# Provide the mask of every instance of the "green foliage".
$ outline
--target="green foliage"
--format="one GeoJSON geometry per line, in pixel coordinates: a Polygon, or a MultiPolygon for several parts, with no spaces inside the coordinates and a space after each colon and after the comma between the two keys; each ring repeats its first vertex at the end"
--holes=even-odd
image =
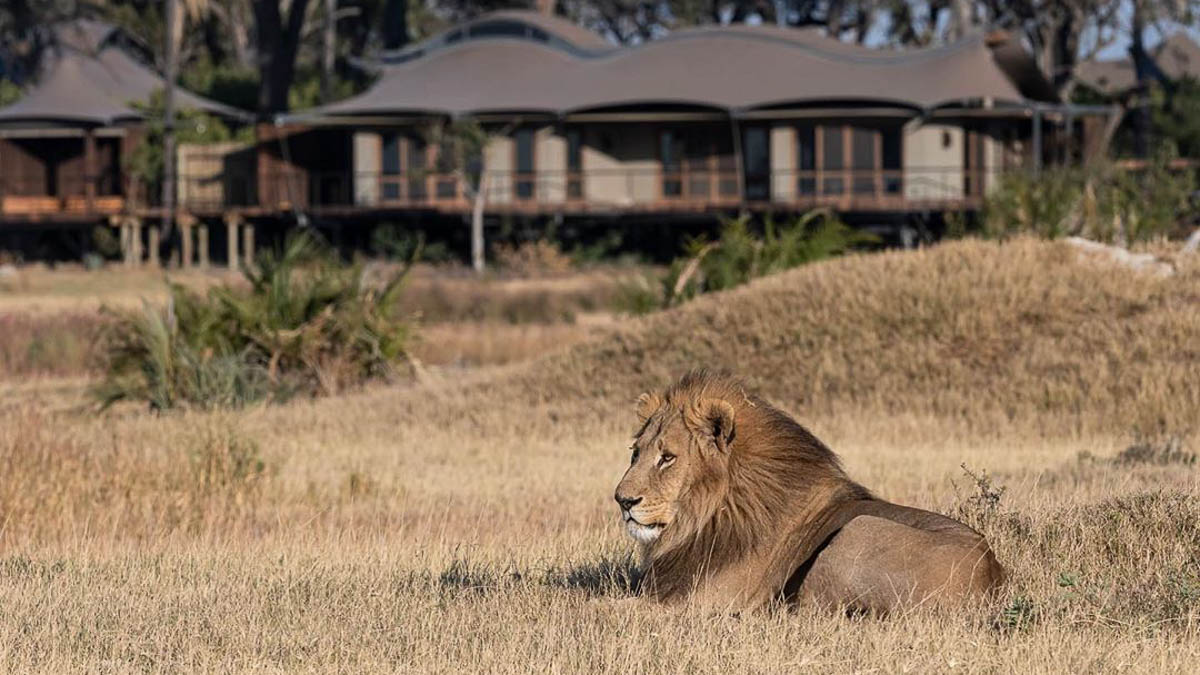
{"type": "Polygon", "coordinates": [[[371,233],[370,250],[376,257],[396,261],[426,262],[436,264],[448,262],[454,259],[454,255],[443,242],[426,243],[424,233],[394,224],[383,224],[374,228],[371,233]]]}
{"type": "MultiPolygon", "coordinates": [[[[321,99],[321,80],[319,71],[315,69],[305,69],[298,72],[288,92],[288,103],[290,111],[301,110],[314,107],[326,102],[321,99]]],[[[333,79],[332,100],[334,101],[346,98],[358,92],[358,87],[354,81],[340,77],[335,74],[333,79]]]]}
{"type": "Polygon", "coordinates": [[[1152,90],[1151,119],[1154,134],[1160,141],[1171,145],[1173,150],[1181,156],[1193,158],[1200,157],[1200,82],[1188,75],[1174,83],[1174,89],[1169,97],[1158,86],[1152,90]]]}
{"type": "Polygon", "coordinates": [[[141,400],[153,409],[235,407],[262,400],[283,400],[295,394],[328,394],[374,379],[391,377],[394,365],[405,357],[411,326],[396,315],[398,296],[407,267],[378,287],[366,283],[361,265],[345,266],[308,234],[291,236],[282,254],[263,254],[254,269],[244,272],[250,289],[227,286],[213,287],[204,297],[173,284],[166,309],[147,305],[137,312],[119,313],[104,345],[106,378],[93,392],[105,407],[121,400],[141,400]]]}
{"type": "Polygon", "coordinates": [[[665,304],[664,299],[667,290],[665,281],[672,275],[661,278],[651,275],[637,275],[620,283],[613,299],[613,308],[615,312],[636,316],[646,315],[663,308],[665,304]]]}
{"type": "Polygon", "coordinates": [[[239,66],[233,63],[214,63],[207,54],[203,54],[181,72],[181,84],[188,89],[209,98],[243,110],[254,110],[257,106],[259,74],[256,70],[239,66]]]}
{"type": "Polygon", "coordinates": [[[778,226],[770,216],[764,220],[761,235],[753,229],[750,217],[745,215],[724,221],[719,239],[712,242],[701,236],[684,242],[685,256],[675,260],[666,274],[655,282],[645,277],[638,277],[621,285],[614,300],[617,311],[635,314],[644,314],[654,310],[677,305],[703,293],[729,289],[758,278],[812,262],[840,255],[856,247],[877,242],[877,236],[851,228],[826,209],[818,209],[804,214],[787,224],[778,226]]]}
{"type": "Polygon", "coordinates": [[[117,257],[120,253],[120,249],[121,245],[118,236],[114,231],[114,228],[106,225],[96,225],[92,230],[91,234],[92,244],[96,252],[103,257],[111,259],[117,257]]]}
{"type": "Polygon", "coordinates": [[[22,95],[22,91],[16,84],[4,77],[0,77],[0,107],[7,106],[17,101],[22,95]]]}
{"type": "Polygon", "coordinates": [[[1049,169],[1036,176],[1026,172],[1014,172],[1002,176],[999,186],[987,196],[981,214],[982,232],[991,237],[1005,237],[1028,232],[1048,239],[1076,235],[1099,241],[1123,244],[1177,234],[1182,224],[1190,221],[1197,213],[1190,196],[1198,188],[1192,172],[1170,169],[1171,153],[1159,153],[1146,169],[1137,171],[1108,167],[1089,169],[1049,169]]]}
{"type": "Polygon", "coordinates": [[[748,216],[727,220],[717,241],[711,242],[702,237],[688,241],[685,245],[687,258],[673,263],[664,296],[668,304],[677,304],[700,293],[729,289],[759,277],[777,273],[801,265],[839,255],[855,247],[877,241],[873,235],[851,228],[827,210],[819,209],[807,213],[785,225],[777,225],[771,217],[765,218],[761,235],[751,229],[751,222],[748,216]]]}
{"type": "MultiPolygon", "coordinates": [[[[164,164],[165,107],[163,90],[159,89],[152,94],[149,101],[144,103],[133,102],[132,106],[146,116],[145,136],[125,158],[126,169],[153,194],[157,194],[163,176],[164,164]]],[[[247,125],[235,133],[219,118],[197,110],[182,109],[176,112],[176,144],[190,143],[207,144],[234,141],[253,142],[253,129],[247,125]]]]}

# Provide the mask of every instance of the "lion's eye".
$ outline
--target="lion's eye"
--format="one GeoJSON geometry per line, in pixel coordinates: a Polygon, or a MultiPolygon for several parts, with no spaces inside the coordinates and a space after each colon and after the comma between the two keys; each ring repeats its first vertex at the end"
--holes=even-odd
{"type": "Polygon", "coordinates": [[[639,450],[636,446],[632,450],[632,454],[630,462],[632,464],[636,463],[637,459],[639,455],[639,450]]]}
{"type": "Polygon", "coordinates": [[[665,468],[674,462],[676,458],[673,454],[668,453],[664,452],[660,456],[657,463],[659,468],[665,468]]]}

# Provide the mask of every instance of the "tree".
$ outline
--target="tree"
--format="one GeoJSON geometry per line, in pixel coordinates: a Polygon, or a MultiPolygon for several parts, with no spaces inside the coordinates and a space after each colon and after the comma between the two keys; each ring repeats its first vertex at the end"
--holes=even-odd
{"type": "MultiPolygon", "coordinates": [[[[485,166],[484,155],[490,134],[474,119],[462,118],[434,128],[435,141],[438,148],[439,171],[454,174],[462,186],[465,195],[472,205],[470,222],[472,249],[472,265],[477,274],[483,274],[485,264],[484,211],[488,187],[488,174],[485,166]]],[[[512,129],[511,125],[499,131],[496,135],[507,135],[512,129]]]]}
{"type": "Polygon", "coordinates": [[[264,116],[285,112],[288,108],[288,94],[294,79],[297,55],[309,0],[291,0],[286,14],[282,11],[283,0],[254,0],[254,11],[260,66],[260,76],[258,106],[259,113],[264,116]]]}

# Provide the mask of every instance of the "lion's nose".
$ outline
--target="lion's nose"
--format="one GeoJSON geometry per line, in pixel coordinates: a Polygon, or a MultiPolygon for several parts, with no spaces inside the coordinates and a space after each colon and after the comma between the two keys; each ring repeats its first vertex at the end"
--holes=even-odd
{"type": "Polygon", "coordinates": [[[636,505],[642,501],[642,497],[633,498],[629,498],[616,495],[615,499],[624,511],[629,511],[636,505]]]}

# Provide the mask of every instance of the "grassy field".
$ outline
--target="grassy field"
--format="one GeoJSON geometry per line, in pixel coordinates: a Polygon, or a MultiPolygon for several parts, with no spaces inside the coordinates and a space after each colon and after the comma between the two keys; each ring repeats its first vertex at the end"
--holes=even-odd
{"type": "MultiPolygon", "coordinates": [[[[1200,656],[1200,465],[1194,427],[1200,407],[1200,265],[1184,260],[1171,278],[1141,275],[1080,257],[1066,246],[1022,240],[1006,244],[959,242],[928,250],[847,258],[804,268],[637,320],[608,321],[573,340],[548,340],[493,365],[435,370],[426,381],[236,412],[153,414],[127,407],[97,417],[82,405],[86,374],[10,378],[0,384],[0,671],[601,672],[1191,672],[1200,656]],[[946,615],[922,613],[879,619],[850,618],[807,609],[731,617],[667,610],[630,598],[633,560],[610,495],[625,466],[636,395],[700,364],[728,368],[801,420],[843,456],[850,474],[887,499],[956,515],[985,532],[1013,578],[994,605],[946,615]]],[[[480,342],[489,326],[514,325],[487,315],[462,326],[480,342]]],[[[450,314],[435,322],[454,332],[450,314]]]]}

